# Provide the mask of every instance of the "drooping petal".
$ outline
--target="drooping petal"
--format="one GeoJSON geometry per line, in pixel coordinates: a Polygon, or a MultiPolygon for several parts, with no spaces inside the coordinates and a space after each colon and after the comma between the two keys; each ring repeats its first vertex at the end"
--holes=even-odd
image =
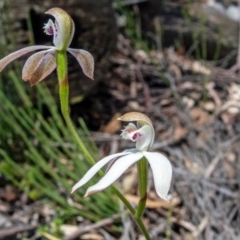
{"type": "Polygon", "coordinates": [[[111,167],[102,179],[96,184],[88,188],[87,193],[86,191],[85,197],[97,192],[104,190],[106,188],[119,178],[125,171],[128,168],[133,164],[138,161],[143,157],[143,154],[140,152],[136,152],[138,153],[132,153],[122,157],[117,160],[111,167]]]}
{"type": "Polygon", "coordinates": [[[67,51],[71,53],[77,60],[82,69],[84,74],[89,77],[89,78],[94,79],[93,75],[94,71],[94,59],[92,55],[87,51],[80,49],[76,49],[68,48],[67,51]]]}
{"type": "Polygon", "coordinates": [[[0,72],[12,61],[30,52],[37,50],[47,49],[52,48],[52,47],[40,45],[36,45],[38,46],[31,46],[23,48],[8,55],[2,59],[0,61],[0,72]]]}
{"type": "MultiPolygon", "coordinates": [[[[56,7],[57,8],[52,8],[45,13],[48,14],[52,15],[55,19],[57,21],[55,21],[53,30],[54,32],[54,37],[53,42],[55,46],[58,50],[66,50],[69,46],[70,45],[75,31],[75,27],[74,23],[72,19],[65,11],[61,9],[56,7]]],[[[49,23],[48,21],[47,25],[49,23]]]]}
{"type": "Polygon", "coordinates": [[[41,63],[44,56],[46,55],[47,51],[46,49],[45,51],[41,51],[36,53],[29,57],[25,63],[23,68],[22,71],[22,79],[25,81],[29,81],[34,73],[41,63]]]}
{"type": "Polygon", "coordinates": [[[125,156],[131,153],[127,152],[123,152],[121,153],[113,154],[104,158],[99,161],[91,168],[90,169],[80,180],[80,181],[75,184],[72,189],[71,193],[72,193],[89,181],[102,167],[112,160],[117,157],[125,156]]]}
{"type": "Polygon", "coordinates": [[[167,195],[170,188],[171,181],[172,177],[172,167],[170,161],[163,155],[159,153],[155,152],[143,152],[143,154],[147,159],[151,167],[153,174],[155,188],[158,195],[160,197],[167,201],[168,201],[167,195]]]}
{"type": "Polygon", "coordinates": [[[37,53],[31,56],[26,62],[23,69],[22,73],[22,77],[24,81],[29,81],[32,87],[34,85],[45,78],[56,68],[55,51],[56,50],[52,50],[50,51],[45,51],[37,53]]]}

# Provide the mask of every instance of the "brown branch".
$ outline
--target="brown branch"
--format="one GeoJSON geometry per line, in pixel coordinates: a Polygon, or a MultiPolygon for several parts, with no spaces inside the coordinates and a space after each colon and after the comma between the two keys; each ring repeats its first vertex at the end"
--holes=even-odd
{"type": "Polygon", "coordinates": [[[120,214],[116,214],[112,216],[112,217],[104,219],[96,223],[81,227],[80,225],[79,229],[70,236],[64,238],[64,240],[74,240],[79,238],[79,236],[94,229],[100,228],[107,225],[112,224],[116,219],[120,218],[120,214]]]}
{"type": "Polygon", "coordinates": [[[0,232],[0,239],[2,239],[2,240],[13,235],[15,235],[22,232],[27,231],[33,230],[37,228],[37,225],[31,225],[33,226],[26,225],[28,226],[22,226],[14,227],[6,229],[1,229],[0,232]]]}

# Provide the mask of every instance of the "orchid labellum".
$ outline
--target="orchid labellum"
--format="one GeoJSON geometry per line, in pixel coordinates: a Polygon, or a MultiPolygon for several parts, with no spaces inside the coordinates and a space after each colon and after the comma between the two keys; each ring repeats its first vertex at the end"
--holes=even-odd
{"type": "Polygon", "coordinates": [[[109,186],[121,176],[130,166],[144,158],[146,158],[152,170],[153,174],[155,188],[158,196],[168,201],[167,195],[170,187],[172,175],[172,168],[171,164],[167,158],[163,155],[159,153],[149,151],[153,143],[155,135],[151,120],[145,115],[141,113],[136,112],[132,112],[124,115],[117,120],[130,122],[135,121],[137,122],[137,125],[130,123],[126,126],[121,135],[124,139],[128,139],[136,143],[136,148],[127,150],[121,153],[113,154],[102,159],[98,162],[72,187],[72,193],[85,184],[104,166],[110,162],[110,166],[107,172],[98,183],[88,188],[85,196],[88,196],[92,194],[103,190],[109,186]]]}
{"type": "Polygon", "coordinates": [[[1,60],[0,61],[0,72],[5,68],[7,64],[16,59],[27,53],[38,50],[43,50],[36,53],[29,57],[24,66],[22,72],[22,79],[25,81],[29,81],[32,86],[45,78],[56,69],[56,58],[55,60],[56,51],[67,51],[73,55],[77,60],[81,67],[85,75],[92,79],[93,79],[94,61],[92,55],[88,52],[84,50],[80,49],[75,49],[69,48],[75,31],[74,23],[70,16],[63,10],[59,8],[52,8],[45,13],[51,15],[55,18],[55,23],[50,19],[44,27],[44,32],[48,35],[53,35],[53,40],[54,46],[49,46],[39,45],[26,47],[19,50],[10,54],[1,60]]]}

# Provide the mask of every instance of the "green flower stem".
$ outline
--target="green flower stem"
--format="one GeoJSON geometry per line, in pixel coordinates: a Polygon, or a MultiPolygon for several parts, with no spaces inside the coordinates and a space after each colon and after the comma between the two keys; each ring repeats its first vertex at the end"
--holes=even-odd
{"type": "Polygon", "coordinates": [[[147,158],[144,158],[140,160],[137,165],[138,167],[138,174],[139,188],[140,200],[136,211],[135,216],[137,219],[142,217],[142,215],[144,211],[146,205],[147,195],[147,181],[148,167],[148,163],[146,159],[147,158]]]}
{"type": "MultiPolygon", "coordinates": [[[[57,70],[59,85],[59,90],[61,109],[63,116],[67,126],[71,132],[75,139],[79,147],[90,164],[94,165],[95,161],[89,152],[79,136],[76,131],[73,123],[70,117],[69,102],[69,88],[67,70],[67,64],[66,51],[56,51],[57,70]]],[[[111,186],[112,191],[113,191],[124,204],[134,217],[136,213],[135,209],[134,209],[124,196],[113,186],[111,186]]],[[[147,240],[151,240],[146,229],[141,219],[141,217],[139,218],[133,217],[147,240]]],[[[104,175],[102,171],[99,171],[99,175],[102,176],[104,175]]],[[[143,210],[144,212],[144,209],[145,205],[144,205],[143,210]]]]}
{"type": "Polygon", "coordinates": [[[140,198],[137,209],[134,215],[134,218],[137,223],[142,231],[146,239],[147,240],[151,240],[147,230],[146,230],[145,226],[142,221],[142,215],[145,209],[147,197],[147,186],[148,168],[148,163],[145,157],[137,163],[138,169],[138,174],[139,190],[140,198]]]}
{"type": "Polygon", "coordinates": [[[61,107],[61,110],[67,126],[71,132],[76,141],[87,160],[91,163],[90,164],[94,165],[95,163],[94,159],[92,157],[77,133],[70,117],[69,105],[68,100],[69,102],[69,88],[67,70],[67,64],[66,51],[57,51],[57,69],[59,84],[59,91],[61,107]]]}
{"type": "Polygon", "coordinates": [[[134,218],[135,220],[142,232],[146,240],[151,240],[151,239],[147,230],[141,218],[138,218],[138,220],[135,216],[134,218]]]}

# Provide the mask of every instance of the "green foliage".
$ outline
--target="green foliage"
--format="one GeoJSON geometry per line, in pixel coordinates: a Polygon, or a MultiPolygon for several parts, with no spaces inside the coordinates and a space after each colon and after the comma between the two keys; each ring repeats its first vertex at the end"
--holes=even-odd
{"type": "Polygon", "coordinates": [[[125,17],[126,21],[126,25],[125,30],[128,37],[131,41],[135,48],[145,50],[143,51],[149,52],[150,47],[148,42],[143,38],[142,33],[141,24],[139,18],[136,13],[125,6],[124,6],[120,0],[115,0],[116,6],[116,8],[120,15],[125,17]]]}
{"type": "MultiPolygon", "coordinates": [[[[2,82],[2,87],[0,91],[1,112],[0,125],[0,173],[7,177],[17,187],[28,194],[32,200],[47,200],[54,203],[57,212],[67,221],[74,216],[80,215],[90,220],[96,221],[109,216],[118,211],[118,205],[113,203],[112,194],[108,191],[91,196],[91,201],[83,197],[86,189],[85,187],[73,195],[71,200],[70,192],[72,185],[81,178],[90,166],[79,151],[77,146],[74,140],[70,134],[59,112],[58,107],[48,89],[43,83],[37,84],[38,85],[30,90],[38,97],[32,100],[29,96],[24,84],[21,79],[17,77],[14,71],[10,70],[7,76],[3,81],[11,82],[11,89],[2,82]]],[[[96,157],[97,153],[96,146],[95,146],[83,121],[81,119],[81,127],[78,131],[87,146],[96,157]]]]}

